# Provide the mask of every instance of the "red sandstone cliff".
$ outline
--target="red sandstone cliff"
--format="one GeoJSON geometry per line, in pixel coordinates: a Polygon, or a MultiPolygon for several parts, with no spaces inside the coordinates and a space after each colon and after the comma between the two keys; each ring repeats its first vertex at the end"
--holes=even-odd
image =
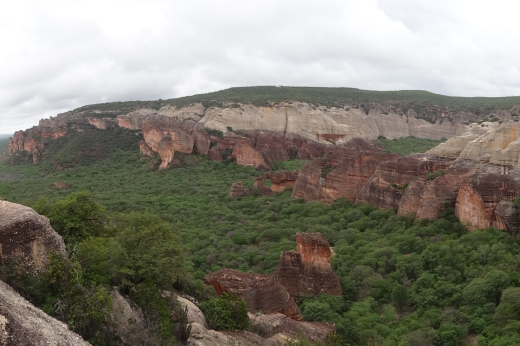
{"type": "Polygon", "coordinates": [[[220,295],[225,292],[229,292],[245,301],[250,312],[255,313],[259,311],[266,314],[276,313],[278,312],[296,320],[302,320],[300,311],[294,300],[280,282],[277,277],[259,274],[245,273],[236,270],[228,269],[223,269],[207,274],[204,278],[205,283],[213,286],[216,292],[220,295]]]}
{"type": "Polygon", "coordinates": [[[331,248],[326,238],[321,233],[315,233],[299,232],[297,235],[297,247],[298,251],[283,251],[281,255],[277,274],[281,283],[295,299],[307,296],[318,296],[324,293],[335,296],[341,295],[343,291],[338,278],[330,266],[331,248]]]}

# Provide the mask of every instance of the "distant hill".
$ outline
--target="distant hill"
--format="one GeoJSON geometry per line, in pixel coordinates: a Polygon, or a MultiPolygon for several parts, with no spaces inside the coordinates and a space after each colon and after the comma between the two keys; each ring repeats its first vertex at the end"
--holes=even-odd
{"type": "Polygon", "coordinates": [[[224,103],[233,103],[251,104],[257,106],[268,106],[270,102],[297,101],[332,107],[342,106],[354,103],[374,103],[384,105],[397,105],[401,106],[414,105],[423,108],[432,105],[448,108],[453,112],[470,109],[481,109],[485,111],[491,111],[495,108],[509,108],[515,105],[520,105],[520,96],[500,97],[459,97],[447,96],[419,90],[383,91],[372,91],[353,88],[268,86],[257,86],[253,87],[236,87],[214,92],[164,100],[115,102],[87,105],[74,110],[74,112],[104,112],[114,110],[125,112],[144,107],[156,109],[166,105],[172,105],[179,108],[196,103],[202,103],[205,107],[220,106],[224,103]]]}

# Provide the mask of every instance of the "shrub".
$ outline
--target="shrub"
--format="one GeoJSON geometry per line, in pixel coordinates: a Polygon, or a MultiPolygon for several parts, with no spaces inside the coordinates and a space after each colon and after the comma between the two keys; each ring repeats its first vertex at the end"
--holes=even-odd
{"type": "Polygon", "coordinates": [[[242,299],[236,298],[232,295],[228,293],[224,293],[223,295],[209,300],[201,304],[201,308],[211,329],[218,330],[232,330],[239,329],[243,330],[248,328],[250,324],[247,307],[245,303],[242,299]]]}

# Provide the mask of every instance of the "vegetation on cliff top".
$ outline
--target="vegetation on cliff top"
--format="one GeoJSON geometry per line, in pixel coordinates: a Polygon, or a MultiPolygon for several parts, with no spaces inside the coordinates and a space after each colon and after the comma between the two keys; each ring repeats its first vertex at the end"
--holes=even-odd
{"type": "Polygon", "coordinates": [[[93,116],[114,117],[121,113],[125,113],[143,107],[158,109],[166,105],[172,105],[178,108],[201,102],[205,107],[216,106],[221,107],[223,103],[241,104],[252,104],[258,106],[269,106],[271,102],[278,103],[286,101],[296,101],[331,107],[341,107],[355,103],[391,105],[397,102],[413,105],[419,110],[431,105],[435,105],[448,108],[455,112],[462,110],[475,109],[479,108],[489,111],[495,108],[509,108],[520,103],[520,96],[502,97],[457,97],[440,95],[425,91],[417,90],[387,91],[374,91],[351,88],[311,87],[263,86],[257,86],[253,87],[237,87],[209,93],[163,100],[114,102],[88,105],[75,109],[74,112],[86,111],[93,116]],[[104,113],[97,115],[92,111],[99,111],[104,113]],[[120,113],[109,113],[114,110],[120,113]]]}
{"type": "MultiPolygon", "coordinates": [[[[290,199],[290,189],[269,197],[248,197],[237,200],[227,196],[232,182],[241,181],[248,187],[261,172],[231,163],[215,163],[202,156],[177,156],[176,168],[159,172],[149,167],[154,158],[139,158],[135,138],[128,137],[129,142],[100,161],[77,165],[71,169],[51,170],[47,163],[10,166],[0,162],[0,169],[16,177],[23,172],[25,180],[0,181],[0,195],[14,202],[33,206],[41,194],[49,199],[36,205],[59,205],[69,193],[88,190],[96,201],[104,205],[114,221],[121,212],[154,218],[160,227],[169,227],[180,239],[186,252],[187,263],[184,267],[194,278],[183,288],[204,299],[201,279],[206,273],[226,267],[246,271],[266,273],[276,270],[281,250],[295,250],[295,234],[300,231],[323,233],[335,248],[331,263],[345,291],[341,297],[322,296],[315,299],[306,298],[299,305],[306,320],[334,322],[344,345],[462,345],[470,334],[478,334],[479,344],[492,346],[520,344],[520,309],[517,298],[520,293],[520,240],[492,228],[469,233],[448,207],[437,220],[416,220],[396,216],[394,210],[381,210],[368,205],[355,205],[341,198],[331,205],[290,199]],[[71,190],[50,190],[54,181],[72,184],[71,190]]],[[[129,236],[127,244],[133,244],[133,235],[123,231],[101,237],[96,235],[81,242],[79,256],[86,251],[94,256],[85,269],[84,277],[98,285],[122,284],[126,281],[139,286],[138,267],[127,268],[130,263],[139,264],[138,258],[129,254],[122,236],[129,236]],[[113,250],[124,248],[132,262],[121,262],[124,270],[114,271],[106,264],[106,246],[113,250]]],[[[143,301],[136,296],[138,302],[154,301],[159,313],[167,308],[156,296],[143,294],[143,301]]]]}
{"type": "Polygon", "coordinates": [[[413,136],[400,138],[391,140],[387,139],[381,136],[375,142],[384,148],[384,152],[395,153],[400,155],[405,156],[409,155],[413,153],[423,153],[446,141],[446,139],[438,140],[419,138],[413,136]]]}

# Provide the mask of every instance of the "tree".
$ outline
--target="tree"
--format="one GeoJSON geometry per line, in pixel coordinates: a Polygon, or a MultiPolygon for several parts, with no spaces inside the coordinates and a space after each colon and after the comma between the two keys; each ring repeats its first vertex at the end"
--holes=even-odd
{"type": "Polygon", "coordinates": [[[249,327],[250,322],[246,303],[241,299],[235,297],[228,293],[224,293],[223,295],[209,300],[201,304],[201,309],[205,316],[210,327],[216,330],[226,330],[245,329],[249,327]]]}
{"type": "MultiPolygon", "coordinates": [[[[50,219],[53,229],[61,235],[69,248],[92,236],[100,236],[103,232],[105,228],[106,216],[105,207],[95,202],[89,192],[80,192],[70,195],[65,199],[57,202],[47,209],[48,213],[46,216],[50,219]]],[[[42,210],[46,210],[43,200],[39,200],[37,208],[42,210]]]]}
{"type": "Polygon", "coordinates": [[[169,224],[154,214],[130,212],[132,213],[117,215],[114,222],[118,230],[116,240],[124,250],[125,262],[120,271],[123,275],[122,286],[129,288],[146,281],[155,283],[159,288],[171,288],[176,281],[186,273],[184,256],[180,239],[177,232],[173,230],[169,224]]]}

